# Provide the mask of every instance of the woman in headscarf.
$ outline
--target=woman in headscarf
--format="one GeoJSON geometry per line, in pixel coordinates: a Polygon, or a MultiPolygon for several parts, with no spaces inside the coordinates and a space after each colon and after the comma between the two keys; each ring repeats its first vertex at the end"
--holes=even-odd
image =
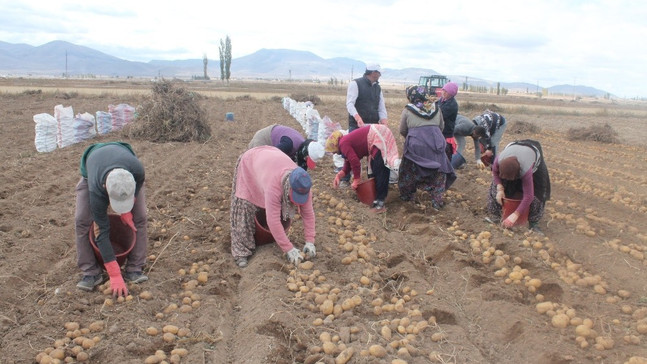
{"type": "Polygon", "coordinates": [[[546,201],[550,199],[551,188],[549,175],[540,143],[534,140],[527,139],[510,143],[504,149],[494,160],[492,167],[493,180],[488,195],[487,209],[494,221],[500,221],[504,198],[518,199],[518,195],[522,197],[517,209],[501,222],[504,227],[509,228],[515,225],[520,216],[528,215],[529,229],[539,232],[538,225],[543,215],[546,201]]]}
{"type": "Polygon", "coordinates": [[[475,117],[473,120],[475,127],[473,131],[473,137],[475,141],[475,149],[476,147],[476,140],[478,140],[480,149],[481,157],[477,158],[477,166],[480,168],[488,167],[491,162],[499,151],[499,144],[503,134],[507,127],[506,119],[501,115],[488,109],[486,109],[484,113],[475,117]],[[483,157],[485,153],[487,157],[483,157]],[[486,163],[483,162],[485,159],[486,163]]]}
{"type": "Polygon", "coordinates": [[[409,102],[402,111],[399,132],[405,139],[403,150],[403,156],[399,171],[398,185],[400,192],[400,198],[404,201],[410,201],[418,188],[428,192],[431,198],[432,207],[437,210],[443,207],[443,195],[445,191],[455,181],[456,176],[450,162],[445,153],[446,142],[441,130],[444,125],[442,113],[438,109],[435,103],[421,86],[414,85],[406,88],[406,95],[409,102]]]}
{"type": "Polygon", "coordinates": [[[361,159],[367,157],[369,161],[368,178],[374,177],[376,184],[376,197],[372,205],[372,211],[380,213],[385,211],[384,202],[388,194],[390,170],[398,168],[400,163],[397,145],[390,129],[386,125],[378,124],[371,124],[367,126],[356,129],[345,135],[338,131],[333,132],[327,140],[325,151],[331,153],[340,153],[344,159],[342,170],[337,173],[333,182],[333,187],[338,189],[341,179],[352,171],[353,177],[352,188],[356,190],[361,181],[361,159]]]}
{"type": "Polygon", "coordinates": [[[248,145],[248,149],[264,145],[268,145],[276,147],[282,151],[298,164],[298,166],[306,170],[315,168],[317,162],[322,159],[325,153],[323,146],[319,143],[311,139],[306,139],[296,130],[287,126],[277,124],[273,124],[257,131],[248,145]]]}
{"type": "Polygon", "coordinates": [[[308,173],[297,165],[287,156],[277,148],[270,146],[259,146],[246,151],[238,159],[233,177],[230,213],[231,223],[231,251],[237,265],[242,268],[246,266],[257,245],[254,239],[256,213],[261,209],[265,209],[267,226],[277,244],[286,255],[289,262],[297,265],[302,259],[300,252],[289,239],[281,222],[291,220],[298,212],[303,222],[305,241],[303,252],[308,258],[314,258],[317,252],[314,245],[315,231],[315,217],[313,208],[311,188],[312,182],[308,173]]]}
{"type": "Polygon", "coordinates": [[[437,102],[437,104],[440,109],[443,116],[444,124],[442,132],[447,144],[446,149],[447,156],[450,161],[457,148],[456,141],[454,137],[454,130],[459,106],[455,99],[458,91],[458,85],[452,81],[443,86],[441,93],[441,97],[437,102]]]}

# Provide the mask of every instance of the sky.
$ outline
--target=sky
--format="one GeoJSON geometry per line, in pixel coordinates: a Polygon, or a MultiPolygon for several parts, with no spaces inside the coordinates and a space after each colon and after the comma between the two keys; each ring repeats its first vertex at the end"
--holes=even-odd
{"type": "Polygon", "coordinates": [[[643,0],[499,0],[483,1],[453,0],[443,1],[421,0],[276,0],[218,1],[188,0],[178,1],[124,0],[101,1],[95,0],[0,0],[0,41],[38,46],[54,40],[61,40],[91,48],[119,58],[134,61],[201,59],[205,54],[210,59],[218,59],[220,41],[230,36],[233,59],[251,54],[261,49],[287,49],[309,51],[323,58],[346,57],[392,69],[415,68],[431,69],[442,74],[466,76],[501,82],[526,82],[543,87],[558,85],[581,85],[595,87],[622,98],[647,97],[647,2],[643,0]]]}

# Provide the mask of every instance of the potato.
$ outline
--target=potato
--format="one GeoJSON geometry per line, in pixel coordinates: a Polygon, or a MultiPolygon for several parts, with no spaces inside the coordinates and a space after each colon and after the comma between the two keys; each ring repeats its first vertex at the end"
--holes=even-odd
{"type": "Polygon", "coordinates": [[[89,360],[89,354],[86,353],[86,352],[80,351],[76,356],[76,360],[80,362],[84,362],[89,360]]]}
{"type": "Polygon", "coordinates": [[[354,353],[354,349],[351,347],[343,350],[335,359],[335,364],[346,364],[352,357],[354,353]]]}
{"type": "Polygon", "coordinates": [[[154,327],[149,327],[146,329],[146,333],[151,336],[156,336],[158,333],[158,329],[154,327]]]}
{"type": "Polygon", "coordinates": [[[369,346],[369,354],[375,357],[380,358],[384,357],[387,353],[386,349],[383,346],[376,344],[369,346]]]}
{"type": "Polygon", "coordinates": [[[177,355],[181,357],[188,355],[188,350],[184,348],[176,348],[171,351],[171,355],[177,355]]]}
{"type": "Polygon", "coordinates": [[[62,349],[53,349],[49,354],[50,357],[54,359],[63,360],[65,357],[65,351],[62,349]]]}
{"type": "Polygon", "coordinates": [[[177,326],[173,325],[167,325],[163,327],[162,332],[166,333],[177,334],[179,329],[177,326]]]}
{"type": "Polygon", "coordinates": [[[433,334],[432,333],[431,339],[433,342],[437,342],[441,341],[445,339],[445,335],[443,333],[437,332],[433,334]]]}
{"type": "Polygon", "coordinates": [[[160,363],[163,359],[161,359],[157,356],[156,355],[153,355],[149,356],[145,359],[144,364],[156,364],[160,363]]]}
{"type": "Polygon", "coordinates": [[[570,323],[570,319],[568,315],[564,314],[557,314],[552,317],[551,322],[554,327],[559,328],[563,328],[567,327],[570,323]]]}
{"type": "Polygon", "coordinates": [[[66,322],[64,326],[66,330],[71,331],[77,330],[81,327],[78,322],[70,321],[71,322],[66,322]]]}
{"type": "Polygon", "coordinates": [[[391,328],[390,330],[389,326],[383,326],[381,330],[381,334],[384,339],[389,340],[391,339],[392,335],[391,328]]]}
{"type": "Polygon", "coordinates": [[[327,299],[321,304],[320,308],[321,312],[325,315],[329,315],[333,313],[334,304],[332,300],[328,299],[327,299]]]}
{"type": "Polygon", "coordinates": [[[541,302],[536,305],[536,309],[538,313],[542,314],[547,312],[553,309],[553,303],[549,301],[544,301],[546,302],[541,302]]]}
{"type": "Polygon", "coordinates": [[[322,344],[322,347],[325,354],[331,355],[335,354],[337,351],[337,347],[334,343],[330,341],[327,341],[322,344]]]}

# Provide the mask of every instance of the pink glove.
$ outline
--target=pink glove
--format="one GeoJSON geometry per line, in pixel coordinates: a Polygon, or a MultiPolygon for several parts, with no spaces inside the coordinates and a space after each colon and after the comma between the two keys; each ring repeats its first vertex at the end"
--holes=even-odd
{"type": "Polygon", "coordinates": [[[340,183],[341,178],[342,178],[346,175],[344,171],[342,170],[341,169],[336,175],[333,182],[333,186],[334,188],[338,188],[340,183]]]}
{"type": "Polygon", "coordinates": [[[359,114],[356,114],[354,117],[358,125],[358,127],[363,127],[365,125],[363,121],[363,120],[359,114]]]}
{"type": "Polygon", "coordinates": [[[519,215],[516,211],[515,211],[506,218],[502,223],[502,225],[506,228],[510,228],[514,226],[518,219],[519,215]]]}
{"type": "Polygon", "coordinates": [[[133,221],[133,217],[131,212],[126,212],[128,213],[121,214],[120,217],[121,221],[125,224],[129,226],[132,230],[136,232],[137,230],[135,226],[133,221]]]}
{"type": "Polygon", "coordinates": [[[116,260],[104,264],[110,280],[110,284],[113,296],[124,296],[124,297],[128,295],[128,290],[121,274],[119,265],[116,260]]]}
{"type": "Polygon", "coordinates": [[[354,178],[352,183],[351,186],[354,190],[356,190],[361,182],[361,179],[357,178],[354,178]]]}

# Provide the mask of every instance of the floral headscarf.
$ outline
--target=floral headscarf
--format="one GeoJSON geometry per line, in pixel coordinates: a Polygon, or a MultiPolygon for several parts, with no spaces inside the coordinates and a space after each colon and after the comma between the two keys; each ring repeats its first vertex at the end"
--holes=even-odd
{"type": "Polygon", "coordinates": [[[325,151],[329,153],[339,153],[339,141],[343,134],[341,131],[337,130],[330,135],[326,141],[325,147],[325,151]]]}
{"type": "Polygon", "coordinates": [[[437,111],[436,107],[435,100],[431,99],[424,86],[416,85],[411,85],[406,88],[406,93],[409,103],[406,108],[426,119],[430,119],[434,117],[437,111]]]}

